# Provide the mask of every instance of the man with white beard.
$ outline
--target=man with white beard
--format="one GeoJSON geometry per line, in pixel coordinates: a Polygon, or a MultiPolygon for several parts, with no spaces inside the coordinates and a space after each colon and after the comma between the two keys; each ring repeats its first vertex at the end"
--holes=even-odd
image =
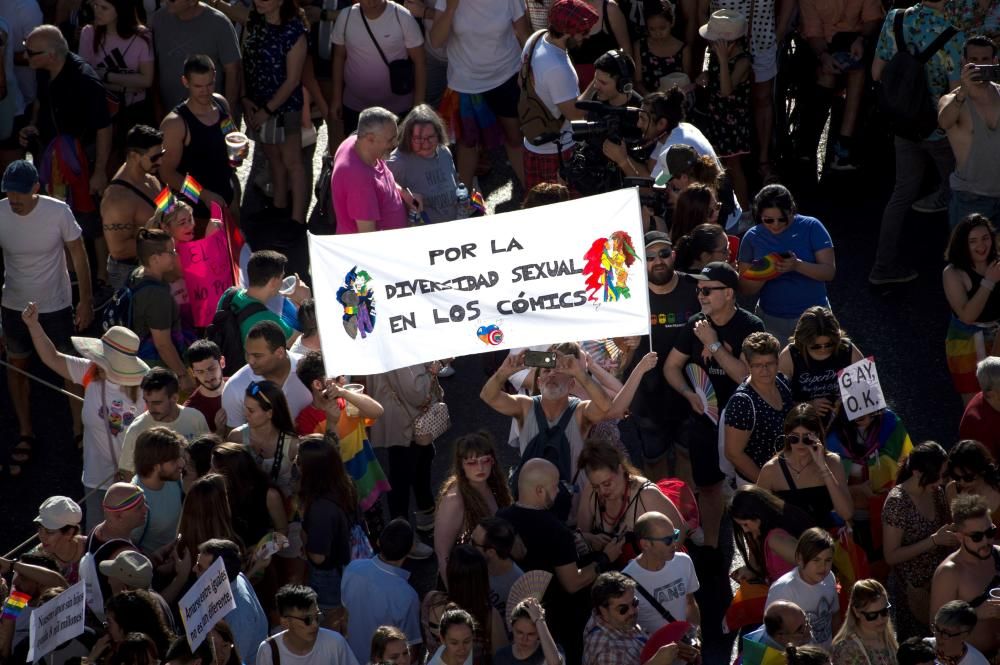
{"type": "MultiPolygon", "coordinates": [[[[561,484],[571,483],[576,476],[578,456],[583,447],[584,433],[603,418],[610,407],[610,400],[604,389],[596,383],[580,361],[579,345],[569,343],[556,345],[549,349],[556,355],[556,366],[551,368],[537,368],[537,383],[540,394],[533,397],[507,394],[503,388],[510,376],[524,368],[525,351],[510,354],[484,386],[480,394],[481,399],[498,412],[516,419],[519,431],[519,446],[523,463],[531,458],[545,458],[558,468],[561,484]],[[574,380],[591,399],[581,400],[569,395],[574,380]]],[[[556,515],[569,508],[556,498],[556,515]]]]}

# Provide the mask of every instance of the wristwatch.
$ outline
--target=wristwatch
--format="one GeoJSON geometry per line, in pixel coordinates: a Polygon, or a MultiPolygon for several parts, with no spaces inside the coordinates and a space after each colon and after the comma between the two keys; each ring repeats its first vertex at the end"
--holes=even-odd
{"type": "Polygon", "coordinates": [[[715,354],[721,347],[722,345],[720,341],[716,341],[715,343],[709,344],[707,348],[711,354],[715,354]]]}

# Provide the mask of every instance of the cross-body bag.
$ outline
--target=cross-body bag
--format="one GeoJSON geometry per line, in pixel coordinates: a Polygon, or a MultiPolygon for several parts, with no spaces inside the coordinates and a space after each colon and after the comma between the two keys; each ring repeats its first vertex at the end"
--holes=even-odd
{"type": "Polygon", "coordinates": [[[678,621],[659,601],[634,578],[624,572],[623,575],[632,579],[635,583],[635,588],[643,597],[664,619],[668,624],[678,621]]]}
{"type": "MultiPolygon", "coordinates": [[[[362,9],[359,6],[359,12],[366,29],[381,58],[389,70],[390,88],[394,95],[407,95],[413,92],[415,85],[415,65],[409,56],[403,59],[388,61],[372,31],[362,9]]],[[[389,3],[386,8],[393,10],[402,33],[402,28],[398,12],[392,5],[394,3],[389,3]]]]}
{"type": "MultiPolygon", "coordinates": [[[[542,29],[529,38],[527,49],[527,56],[520,72],[520,82],[521,92],[518,104],[518,115],[519,125],[522,133],[532,145],[542,145],[552,141],[552,136],[556,135],[557,144],[565,119],[561,115],[557,117],[552,114],[544,102],[537,94],[533,77],[532,60],[539,41],[543,38],[547,31],[542,29]]],[[[561,156],[562,147],[557,145],[557,153],[561,156]]]]}

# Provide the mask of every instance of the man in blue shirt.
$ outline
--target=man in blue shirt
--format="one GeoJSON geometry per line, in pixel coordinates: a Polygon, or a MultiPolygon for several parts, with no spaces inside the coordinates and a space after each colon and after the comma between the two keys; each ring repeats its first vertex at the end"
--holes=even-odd
{"type": "Polygon", "coordinates": [[[386,525],[379,538],[381,553],[374,558],[354,560],[344,570],[341,583],[342,604],[347,609],[350,623],[348,635],[349,644],[359,663],[368,663],[370,659],[371,636],[380,625],[396,626],[406,634],[408,644],[411,648],[411,662],[421,662],[420,654],[415,651],[422,642],[420,629],[419,600],[416,592],[408,581],[410,573],[401,567],[413,544],[414,533],[408,522],[400,517],[386,525]]]}
{"type": "MultiPolygon", "coordinates": [[[[928,136],[917,140],[894,136],[896,173],[894,189],[883,214],[875,263],[868,280],[874,286],[909,282],[917,278],[918,271],[902,263],[902,241],[906,214],[911,206],[918,212],[933,213],[947,210],[950,193],[948,182],[955,165],[955,158],[943,132],[937,128],[928,136]],[[926,155],[932,158],[941,181],[938,192],[917,201],[924,174],[926,155]]],[[[931,45],[939,35],[952,26],[945,14],[946,0],[924,0],[908,9],[894,9],[889,12],[883,24],[872,68],[872,77],[879,82],[888,63],[901,47],[906,47],[913,53],[921,53],[931,45]],[[896,44],[894,24],[898,12],[904,12],[902,31],[907,44],[896,44]]],[[[935,109],[941,96],[958,86],[960,79],[962,50],[965,34],[958,30],[943,46],[930,56],[923,68],[935,109]]]]}

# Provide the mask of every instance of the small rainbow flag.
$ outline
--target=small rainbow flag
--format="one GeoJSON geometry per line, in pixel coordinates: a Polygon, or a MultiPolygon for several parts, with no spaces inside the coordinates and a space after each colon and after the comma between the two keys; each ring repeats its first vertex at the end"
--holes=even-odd
{"type": "Polygon", "coordinates": [[[169,188],[165,187],[157,196],[154,202],[156,206],[156,212],[165,213],[169,211],[174,206],[174,197],[169,188]]]}
{"type": "Polygon", "coordinates": [[[739,275],[743,278],[754,281],[768,281],[780,276],[780,274],[777,269],[777,264],[782,258],[778,253],[772,252],[761,258],[754,260],[749,268],[739,275]]]}
{"type": "Polygon", "coordinates": [[[232,117],[226,117],[220,124],[220,128],[224,136],[236,131],[236,128],[231,118],[232,117]]]}
{"type": "Polygon", "coordinates": [[[186,175],[185,179],[180,192],[195,203],[199,202],[201,193],[203,188],[191,175],[186,175]]]}
{"type": "Polygon", "coordinates": [[[471,216],[483,216],[487,214],[484,200],[482,194],[478,191],[474,191],[470,198],[471,216]]]}
{"type": "Polygon", "coordinates": [[[31,599],[31,596],[22,592],[14,591],[7,598],[3,606],[2,614],[0,618],[5,619],[16,619],[31,599]]]}

